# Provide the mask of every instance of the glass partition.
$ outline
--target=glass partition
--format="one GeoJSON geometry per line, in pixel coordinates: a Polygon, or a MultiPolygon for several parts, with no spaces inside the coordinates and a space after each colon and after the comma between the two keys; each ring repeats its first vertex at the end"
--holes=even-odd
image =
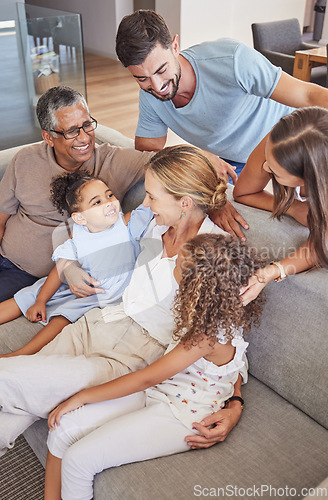
{"type": "Polygon", "coordinates": [[[13,146],[36,141],[42,139],[35,113],[36,104],[41,94],[51,87],[59,85],[67,85],[76,89],[86,97],[86,92],[81,21],[80,15],[21,3],[17,3],[16,8],[12,8],[11,13],[5,21],[0,21],[0,59],[6,63],[2,67],[0,79],[0,104],[1,114],[5,113],[2,122],[8,124],[5,133],[0,135],[0,149],[5,149],[13,146]]]}

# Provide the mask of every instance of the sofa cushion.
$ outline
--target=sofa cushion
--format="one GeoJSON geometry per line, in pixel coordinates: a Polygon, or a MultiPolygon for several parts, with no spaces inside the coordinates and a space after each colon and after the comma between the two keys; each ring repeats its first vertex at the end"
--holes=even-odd
{"type": "Polygon", "coordinates": [[[7,323],[0,325],[0,353],[3,354],[11,352],[21,347],[27,343],[43,326],[39,323],[31,323],[23,316],[20,317],[7,323]]]}
{"type": "Polygon", "coordinates": [[[260,328],[253,328],[249,337],[249,343],[248,356],[251,373],[289,401],[312,417],[328,429],[328,375],[327,365],[328,337],[327,332],[328,310],[327,284],[328,276],[328,270],[316,270],[290,277],[280,283],[269,283],[266,291],[267,301],[264,311],[260,328]]]}
{"type": "Polygon", "coordinates": [[[302,494],[302,488],[313,488],[327,476],[328,449],[326,445],[327,431],[257,380],[251,377],[244,389],[246,403],[241,420],[226,441],[206,450],[199,450],[123,466],[107,470],[96,476],[94,500],[105,499],[118,500],[123,498],[148,500],[177,498],[184,499],[212,497],[229,498],[259,498],[255,488],[263,488],[263,498],[277,497],[287,499],[295,496],[288,494],[287,486],[302,494]],[[281,494],[274,495],[271,488],[271,496],[265,488],[270,486],[281,494]],[[224,488],[226,493],[214,494],[219,488],[224,488]],[[231,494],[236,487],[238,494],[231,494]],[[248,494],[243,492],[249,487],[248,494]]]}
{"type": "MultiPolygon", "coordinates": [[[[273,488],[295,488],[300,495],[303,488],[313,488],[327,476],[328,449],[326,445],[327,431],[307,416],[250,375],[250,380],[242,390],[246,403],[241,420],[226,441],[206,450],[199,450],[123,466],[107,470],[96,476],[94,500],[118,500],[124,498],[150,500],[154,498],[194,498],[202,488],[227,488],[225,498],[238,496],[230,494],[234,487],[240,488],[239,494],[240,498],[247,498],[242,493],[242,488],[265,488],[268,484],[273,488]]],[[[36,453],[43,465],[45,465],[47,428],[46,420],[37,422],[23,434],[36,453]]],[[[279,498],[291,498],[286,489],[286,495],[279,494],[279,498]]],[[[219,496],[208,491],[204,496],[219,496]]],[[[263,498],[269,498],[268,492],[264,490],[263,498]]],[[[256,494],[246,496],[252,499],[260,495],[256,494]]]]}
{"type": "Polygon", "coordinates": [[[328,477],[317,486],[311,490],[310,490],[308,494],[304,499],[305,500],[322,500],[322,498],[328,497],[328,477]]]}
{"type": "Polygon", "coordinates": [[[130,148],[134,148],[134,140],[125,136],[121,133],[109,127],[98,124],[96,131],[96,144],[100,144],[108,142],[110,145],[130,148]]]}
{"type": "Polygon", "coordinates": [[[275,260],[279,260],[283,258],[293,251],[306,241],[309,233],[308,229],[297,222],[292,218],[284,215],[281,221],[271,218],[271,213],[266,211],[243,205],[232,200],[232,187],[228,184],[228,198],[232,203],[236,209],[244,218],[249,225],[249,229],[243,231],[247,239],[247,244],[252,247],[256,248],[268,261],[275,260]]]}
{"type": "Polygon", "coordinates": [[[8,149],[0,151],[0,179],[2,178],[5,171],[12,159],[18,151],[24,147],[26,147],[26,145],[22,145],[24,146],[18,146],[8,149]]]}

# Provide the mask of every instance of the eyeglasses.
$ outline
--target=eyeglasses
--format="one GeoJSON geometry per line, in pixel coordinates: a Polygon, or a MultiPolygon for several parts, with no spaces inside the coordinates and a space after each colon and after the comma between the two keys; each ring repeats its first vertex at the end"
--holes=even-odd
{"type": "Polygon", "coordinates": [[[96,129],[97,127],[97,121],[92,117],[90,117],[92,121],[86,121],[81,127],[77,127],[67,131],[63,132],[58,131],[56,130],[50,129],[51,132],[54,132],[63,136],[67,140],[73,139],[79,136],[81,129],[83,129],[85,133],[90,133],[96,129]]]}

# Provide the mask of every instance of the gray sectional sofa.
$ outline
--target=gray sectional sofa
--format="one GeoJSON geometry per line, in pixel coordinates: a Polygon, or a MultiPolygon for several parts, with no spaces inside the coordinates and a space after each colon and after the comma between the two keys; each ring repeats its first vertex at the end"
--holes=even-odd
{"type": "MultiPolygon", "coordinates": [[[[289,278],[280,283],[271,283],[266,288],[266,303],[260,328],[253,328],[248,338],[249,381],[243,388],[243,396],[246,402],[240,422],[224,442],[211,448],[124,466],[102,472],[95,479],[95,500],[138,500],[171,499],[188,500],[196,497],[245,498],[302,498],[309,494],[309,498],[328,498],[328,362],[328,270],[312,270],[289,278]]],[[[287,216],[281,223],[270,219],[270,215],[263,211],[235,204],[251,227],[246,233],[249,244],[264,252],[269,259],[278,259],[304,241],[308,233],[306,229],[287,216]]],[[[20,318],[0,327],[0,352],[9,352],[26,342],[40,326],[20,318]]],[[[37,421],[24,435],[41,462],[45,465],[47,425],[45,421],[37,421]]],[[[96,132],[98,142],[107,141],[118,146],[133,147],[133,141],[106,127],[99,126],[96,132]]],[[[123,203],[126,210],[136,205],[143,193],[140,186],[129,193],[123,203]]],[[[0,176],[6,167],[17,148],[0,152],[0,176]]]]}

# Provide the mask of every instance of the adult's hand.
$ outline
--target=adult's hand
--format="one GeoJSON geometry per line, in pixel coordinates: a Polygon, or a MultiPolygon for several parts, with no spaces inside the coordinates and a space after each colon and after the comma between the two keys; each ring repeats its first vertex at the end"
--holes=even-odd
{"type": "Polygon", "coordinates": [[[222,409],[217,412],[212,414],[207,417],[200,423],[194,422],[193,426],[197,429],[200,434],[195,434],[186,436],[185,439],[192,449],[208,448],[219,442],[223,442],[233,428],[238,423],[242,410],[239,402],[231,402],[227,408],[222,409]],[[215,426],[211,428],[207,428],[210,426],[215,426]]]}
{"type": "Polygon", "coordinates": [[[71,292],[79,298],[86,297],[95,294],[100,293],[104,293],[103,289],[98,287],[100,283],[89,275],[89,274],[80,267],[76,261],[70,261],[69,265],[64,266],[63,273],[71,292]]]}
{"type": "Polygon", "coordinates": [[[268,283],[264,282],[259,282],[259,281],[256,275],[252,275],[249,279],[248,285],[240,289],[240,292],[243,305],[245,306],[248,304],[257,297],[266,285],[268,283]]]}
{"type": "Polygon", "coordinates": [[[234,184],[235,184],[238,178],[237,174],[235,172],[236,167],[233,166],[228,163],[219,157],[207,151],[203,151],[203,154],[209,159],[216,171],[218,177],[224,178],[229,183],[229,179],[228,175],[230,176],[234,184]]]}
{"type": "Polygon", "coordinates": [[[248,285],[240,288],[240,293],[243,305],[245,306],[257,297],[266,285],[271,281],[279,277],[281,272],[278,266],[273,263],[265,267],[257,270],[255,274],[249,278],[248,285]]]}
{"type": "Polygon", "coordinates": [[[244,218],[240,215],[231,203],[227,201],[224,207],[220,210],[213,210],[210,214],[211,220],[221,228],[233,236],[237,236],[241,241],[246,241],[246,238],[239,225],[239,224],[245,229],[250,228],[244,218]]]}

